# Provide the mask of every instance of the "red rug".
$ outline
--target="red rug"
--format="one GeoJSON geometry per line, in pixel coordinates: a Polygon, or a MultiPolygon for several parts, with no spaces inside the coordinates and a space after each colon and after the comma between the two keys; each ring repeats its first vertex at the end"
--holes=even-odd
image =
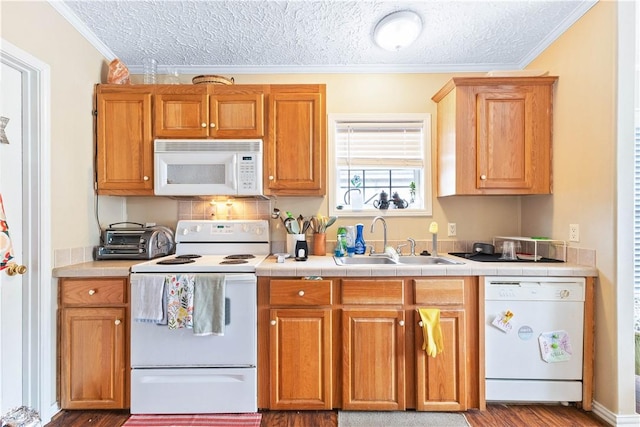
{"type": "Polygon", "coordinates": [[[244,414],[216,414],[172,415],[131,415],[129,419],[124,423],[122,427],[260,427],[261,417],[261,413],[248,413],[244,414]]]}

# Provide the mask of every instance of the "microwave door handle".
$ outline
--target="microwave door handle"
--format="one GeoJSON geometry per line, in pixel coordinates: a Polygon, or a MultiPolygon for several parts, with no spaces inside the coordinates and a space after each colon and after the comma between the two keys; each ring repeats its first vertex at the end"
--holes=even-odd
{"type": "Polygon", "coordinates": [[[231,166],[227,172],[228,172],[228,179],[233,190],[237,192],[237,182],[236,178],[237,168],[237,154],[233,154],[232,159],[231,166]]]}

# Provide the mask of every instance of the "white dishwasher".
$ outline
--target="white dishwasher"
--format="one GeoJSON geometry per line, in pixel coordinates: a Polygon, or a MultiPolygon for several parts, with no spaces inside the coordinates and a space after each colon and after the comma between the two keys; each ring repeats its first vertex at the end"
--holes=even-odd
{"type": "Polygon", "coordinates": [[[583,330],[585,287],[585,278],[549,277],[485,277],[485,355],[486,401],[560,402],[582,401],[583,347],[583,330]]]}

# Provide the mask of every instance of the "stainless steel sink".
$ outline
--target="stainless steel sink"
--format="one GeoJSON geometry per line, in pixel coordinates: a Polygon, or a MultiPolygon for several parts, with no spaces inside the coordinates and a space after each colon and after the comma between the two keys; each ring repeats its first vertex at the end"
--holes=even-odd
{"type": "Polygon", "coordinates": [[[398,263],[408,265],[452,265],[465,264],[462,262],[460,262],[446,258],[439,257],[423,256],[403,256],[405,257],[400,257],[398,263]]]}
{"type": "Polygon", "coordinates": [[[383,256],[367,256],[345,257],[333,257],[337,265],[386,265],[393,265],[398,264],[390,258],[383,256]]]}
{"type": "Polygon", "coordinates": [[[441,257],[419,256],[411,256],[399,257],[398,262],[386,256],[366,256],[344,257],[333,257],[337,265],[341,266],[348,265],[450,265],[463,264],[465,263],[441,257]]]}

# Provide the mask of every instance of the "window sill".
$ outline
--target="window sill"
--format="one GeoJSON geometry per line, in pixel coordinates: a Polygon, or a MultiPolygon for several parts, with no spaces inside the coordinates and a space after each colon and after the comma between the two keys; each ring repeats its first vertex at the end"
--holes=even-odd
{"type": "Polygon", "coordinates": [[[432,211],[425,209],[414,209],[410,208],[402,209],[389,209],[383,210],[372,208],[364,208],[355,212],[347,206],[346,206],[341,209],[337,209],[334,207],[330,208],[330,216],[347,217],[370,217],[372,218],[376,216],[393,217],[417,217],[432,216],[432,211]]]}

